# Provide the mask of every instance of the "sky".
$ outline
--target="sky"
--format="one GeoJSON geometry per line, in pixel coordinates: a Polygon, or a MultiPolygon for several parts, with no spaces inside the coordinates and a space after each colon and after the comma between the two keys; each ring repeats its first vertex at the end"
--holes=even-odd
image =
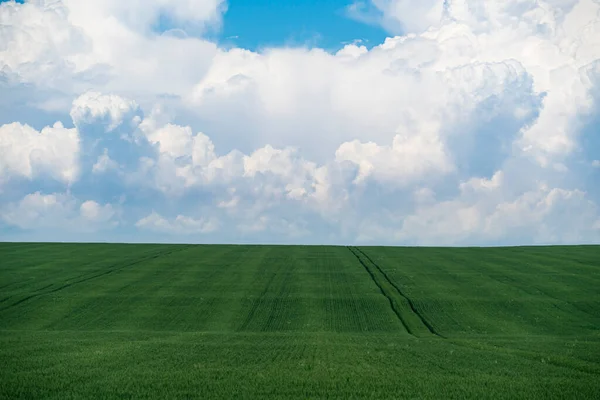
{"type": "Polygon", "coordinates": [[[260,51],[268,47],[281,46],[297,47],[302,46],[317,47],[330,51],[338,51],[347,44],[360,43],[370,48],[383,42],[387,36],[386,29],[376,24],[368,24],[354,18],[349,6],[348,0],[303,0],[289,1],[257,0],[253,1],[236,0],[227,2],[227,10],[223,15],[222,28],[213,33],[212,38],[222,46],[235,46],[254,51],[260,51]]]}
{"type": "Polygon", "coordinates": [[[510,0],[483,2],[472,0],[347,0],[279,2],[271,1],[175,0],[119,1],[38,0],[22,2],[0,0],[0,241],[29,241],[338,244],[459,246],[600,243],[600,0],[510,0]]]}

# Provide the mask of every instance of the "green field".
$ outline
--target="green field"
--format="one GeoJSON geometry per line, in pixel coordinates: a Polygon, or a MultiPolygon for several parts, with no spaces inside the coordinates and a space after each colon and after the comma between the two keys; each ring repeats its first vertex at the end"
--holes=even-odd
{"type": "Polygon", "coordinates": [[[425,248],[290,246],[248,246],[0,243],[0,398],[298,398],[473,398],[600,399],[600,246],[491,248],[425,248]]]}

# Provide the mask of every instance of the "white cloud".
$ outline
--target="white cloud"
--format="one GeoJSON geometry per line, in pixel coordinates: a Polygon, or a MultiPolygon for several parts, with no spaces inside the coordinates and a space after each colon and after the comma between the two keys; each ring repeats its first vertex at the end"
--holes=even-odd
{"type": "Polygon", "coordinates": [[[178,215],[173,219],[170,220],[163,217],[159,214],[153,211],[152,213],[141,219],[136,222],[136,227],[143,230],[147,230],[155,232],[171,234],[207,234],[213,232],[218,229],[218,222],[215,218],[202,219],[195,219],[191,217],[182,215],[178,215]]]}
{"type": "Polygon", "coordinates": [[[63,194],[51,194],[45,195],[38,192],[27,195],[17,203],[11,204],[2,211],[2,217],[5,223],[27,229],[38,227],[47,227],[58,226],[64,221],[71,218],[75,215],[74,210],[76,210],[76,200],[67,195],[63,194]]]}
{"type": "Polygon", "coordinates": [[[115,211],[112,205],[108,204],[102,205],[92,200],[87,200],[81,204],[80,209],[80,215],[86,220],[92,222],[106,222],[115,216],[115,211]]]}
{"type": "Polygon", "coordinates": [[[98,92],[88,91],[74,100],[71,108],[70,115],[74,123],[78,127],[85,125],[103,125],[106,132],[114,131],[120,125],[127,122],[131,128],[135,128],[141,121],[139,105],[134,100],[128,100],[116,95],[104,95],[98,92]]]}
{"type": "Polygon", "coordinates": [[[200,132],[194,134],[189,126],[183,126],[162,121],[163,117],[152,114],[139,125],[147,140],[157,149],[157,157],[147,159],[146,173],[150,174],[155,187],[166,193],[175,194],[180,194],[191,187],[216,183],[224,184],[240,176],[243,170],[240,153],[235,151],[219,157],[215,154],[214,145],[209,137],[200,132]]]}
{"type": "Polygon", "coordinates": [[[51,127],[45,127],[40,132],[27,125],[16,122],[0,126],[0,184],[9,180],[14,177],[19,177],[31,180],[37,177],[46,176],[68,184],[74,182],[78,175],[79,139],[77,129],[66,129],[59,121],[51,127]]]}
{"type": "Polygon", "coordinates": [[[90,43],[80,29],[70,24],[67,19],[68,9],[60,2],[28,2],[24,4],[18,4],[14,2],[3,2],[0,6],[0,36],[2,43],[0,50],[0,58],[3,72],[15,74],[22,80],[42,85],[57,86],[65,83],[69,76],[68,72],[72,69],[71,59],[78,54],[89,50],[90,43]]]}
{"type": "Polygon", "coordinates": [[[50,88],[62,93],[80,94],[92,85],[101,90],[124,92],[135,91],[141,96],[154,96],[164,93],[179,95],[201,78],[216,49],[214,44],[198,38],[163,35],[152,30],[161,17],[167,17],[174,23],[192,31],[204,31],[207,27],[219,24],[221,13],[225,10],[222,0],[182,1],[155,0],[151,2],[102,0],[90,2],[83,2],[76,0],[29,2],[25,4],[5,3],[0,4],[0,36],[4,45],[0,48],[0,59],[5,73],[15,75],[19,82],[33,83],[41,88],[50,88]]]}
{"type": "Polygon", "coordinates": [[[115,19],[132,30],[146,32],[157,22],[160,16],[168,17],[179,23],[214,23],[219,21],[221,12],[225,10],[223,0],[158,0],[122,2],[118,0],[100,0],[92,2],[81,2],[77,0],[64,0],[70,12],[69,18],[73,23],[91,30],[96,29],[96,25],[107,19],[115,19]]]}
{"type": "Polygon", "coordinates": [[[598,214],[598,208],[582,191],[548,187],[543,183],[536,188],[514,196],[506,193],[502,176],[499,172],[490,180],[472,180],[461,185],[461,196],[453,200],[419,206],[415,213],[404,218],[401,229],[391,233],[399,240],[415,240],[420,244],[498,243],[517,244],[527,241],[527,243],[576,243],[588,240],[595,241],[600,240],[598,233],[594,233],[593,221],[598,214]]]}
{"type": "Polygon", "coordinates": [[[94,174],[101,174],[108,171],[118,169],[119,166],[118,163],[111,159],[108,154],[108,150],[105,148],[103,154],[99,156],[96,162],[91,169],[94,174]]]}
{"type": "Polygon", "coordinates": [[[364,144],[357,141],[343,143],[336,152],[336,161],[351,161],[359,166],[359,174],[356,179],[356,183],[362,182],[373,175],[375,179],[388,185],[397,186],[403,186],[425,178],[427,174],[445,174],[453,171],[454,167],[445,150],[439,138],[434,135],[428,138],[425,132],[416,130],[397,135],[393,138],[392,146],[380,146],[371,142],[364,144]]]}
{"type": "Polygon", "coordinates": [[[496,192],[503,187],[506,180],[505,175],[502,171],[497,171],[490,179],[482,178],[472,178],[465,182],[461,182],[459,185],[460,191],[463,195],[477,195],[481,193],[492,193],[496,192]]]}
{"type": "Polygon", "coordinates": [[[585,198],[585,193],[579,190],[569,190],[558,188],[550,189],[543,186],[537,190],[525,193],[515,200],[497,205],[495,211],[486,218],[485,232],[493,238],[502,237],[508,232],[521,230],[520,235],[525,231],[529,231],[533,237],[535,242],[542,243],[577,243],[583,241],[590,236],[590,218],[594,218],[598,212],[596,205],[585,198]]]}
{"type": "Polygon", "coordinates": [[[6,205],[0,209],[0,217],[6,224],[28,230],[34,230],[56,229],[79,232],[91,232],[103,229],[109,229],[117,226],[116,211],[112,205],[108,204],[101,205],[92,200],[82,202],[68,193],[61,193],[43,194],[39,191],[27,195],[20,200],[6,205]]]}
{"type": "Polygon", "coordinates": [[[373,2],[386,18],[399,21],[400,25],[399,28],[404,33],[420,33],[432,27],[437,27],[442,21],[444,14],[444,0],[424,0],[417,2],[406,0],[374,0],[373,2]]]}
{"type": "Polygon", "coordinates": [[[220,53],[205,77],[195,88],[190,99],[204,119],[212,121],[220,117],[220,110],[226,107],[241,120],[237,130],[218,130],[218,134],[245,145],[251,137],[255,148],[270,144],[275,147],[293,146],[316,156],[319,161],[326,159],[343,143],[355,139],[380,145],[388,144],[399,131],[409,141],[437,141],[445,148],[446,136],[454,133],[457,137],[475,134],[464,130],[463,125],[479,118],[490,118],[511,111],[523,126],[534,115],[540,98],[532,90],[531,78],[520,63],[512,59],[475,62],[469,65],[465,60],[442,57],[453,50],[443,37],[389,38],[384,44],[356,57],[349,57],[342,52],[332,55],[319,50],[273,49],[262,55],[238,49],[220,53]],[[490,107],[480,115],[475,114],[483,107],[490,107]],[[518,103],[520,112],[514,112],[518,103]]]}

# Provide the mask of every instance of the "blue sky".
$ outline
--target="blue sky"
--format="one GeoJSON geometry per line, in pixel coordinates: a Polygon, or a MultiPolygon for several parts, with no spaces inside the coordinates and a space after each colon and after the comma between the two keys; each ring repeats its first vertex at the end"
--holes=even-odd
{"type": "Polygon", "coordinates": [[[240,0],[233,0],[228,2],[228,9],[224,16],[222,30],[219,35],[219,41],[230,42],[239,47],[255,50],[265,47],[288,45],[306,45],[335,51],[347,44],[361,39],[366,47],[370,47],[382,43],[387,35],[382,27],[365,24],[350,18],[346,9],[349,4],[349,0],[329,0],[319,1],[309,0],[287,1],[259,0],[248,1],[240,0]]]}
{"type": "Polygon", "coordinates": [[[598,123],[600,119],[600,4],[592,0],[511,0],[474,6],[458,0],[400,0],[257,2],[210,0],[149,0],[144,2],[59,0],[51,2],[0,2],[0,199],[0,240],[224,243],[273,243],[423,245],[497,245],[600,242],[600,153],[598,123]]]}

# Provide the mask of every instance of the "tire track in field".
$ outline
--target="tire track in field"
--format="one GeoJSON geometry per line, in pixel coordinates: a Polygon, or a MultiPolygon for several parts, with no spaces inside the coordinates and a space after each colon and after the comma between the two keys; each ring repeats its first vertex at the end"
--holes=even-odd
{"type": "Polygon", "coordinates": [[[400,311],[397,308],[393,300],[386,292],[379,283],[371,270],[363,261],[359,256],[352,248],[353,247],[348,247],[349,251],[356,257],[359,262],[365,269],[375,284],[379,289],[382,295],[387,298],[388,301],[392,310],[406,331],[411,335],[416,337],[402,316],[400,311]]]}
{"type": "MultiPolygon", "coordinates": [[[[75,275],[66,277],[60,280],[51,283],[38,289],[28,290],[23,290],[33,295],[59,283],[61,281],[65,282],[78,280],[80,278],[89,277],[90,273],[96,272],[106,267],[106,264],[99,260],[99,258],[107,254],[114,253],[114,249],[112,252],[106,251],[99,253],[94,253],[94,257],[93,261],[86,261],[78,264],[78,268],[101,265],[90,272],[90,271],[83,272],[75,275]]],[[[47,265],[51,265],[57,263],[51,259],[54,256],[61,256],[63,259],[78,253],[77,244],[69,246],[73,249],[65,253],[55,251],[48,254],[47,260],[40,263],[33,262],[25,266],[30,267],[43,267],[47,265]]],[[[27,289],[27,284],[35,280],[36,279],[31,277],[24,280],[10,283],[1,288],[12,286],[23,286],[27,289]]],[[[18,297],[20,293],[13,293],[0,300],[0,304],[7,301],[14,297],[18,297]]],[[[139,254],[139,257],[145,256],[149,254],[156,255],[156,250],[150,251],[147,250],[139,254]]],[[[11,308],[9,306],[5,308],[11,308]]]]}
{"type": "MultiPolygon", "coordinates": [[[[33,290],[33,291],[32,295],[34,296],[38,294],[44,290],[54,285],[53,284],[53,283],[46,285],[41,288],[33,290]]],[[[2,303],[11,299],[12,295],[11,295],[0,300],[0,303],[2,303]]],[[[5,308],[9,308],[12,306],[9,306],[5,308]]],[[[0,311],[2,311],[5,309],[1,309],[0,311]]],[[[28,299],[32,297],[27,298],[28,299]]]]}
{"type": "MultiPolygon", "coordinates": [[[[0,286],[0,290],[11,286],[20,285],[26,287],[27,283],[35,280],[35,278],[26,278],[25,280],[13,282],[3,286],[0,286]]],[[[56,261],[46,261],[37,264],[34,262],[23,266],[27,267],[42,267],[46,265],[52,265],[56,261]]],[[[64,279],[65,281],[74,280],[89,275],[90,271],[79,274],[64,279]]],[[[57,282],[53,282],[41,288],[32,290],[32,294],[38,292],[42,291],[54,285],[57,282]]],[[[80,268],[85,267],[99,263],[97,259],[93,261],[87,262],[79,265],[80,268]]],[[[63,258],[71,255],[77,253],[77,250],[72,250],[65,254],[61,254],[63,258]]],[[[0,303],[4,302],[10,299],[15,296],[14,293],[0,300],[0,303]]],[[[46,256],[51,257],[56,253],[50,253],[46,256]]],[[[18,293],[16,294],[18,297],[18,293]]]]}
{"type": "Polygon", "coordinates": [[[256,300],[254,300],[251,309],[239,329],[239,330],[244,331],[248,326],[253,319],[256,312],[262,303],[263,299],[268,292],[272,283],[277,275],[277,272],[274,272],[267,283],[264,289],[256,300]]]}
{"type": "MultiPolygon", "coordinates": [[[[262,291],[258,296],[258,298],[254,299],[250,310],[244,319],[244,321],[236,331],[249,331],[249,328],[254,320],[256,312],[262,307],[266,297],[270,290],[276,278],[281,278],[281,272],[287,269],[282,263],[275,272],[273,272],[262,291]]],[[[283,278],[283,282],[280,283],[281,287],[279,290],[278,295],[273,298],[268,317],[264,327],[267,327],[273,320],[275,316],[273,315],[276,311],[278,298],[284,293],[285,288],[285,284],[289,278],[289,272],[288,270],[283,278]]]]}
{"type": "Polygon", "coordinates": [[[271,305],[268,318],[265,324],[265,328],[264,330],[268,331],[270,326],[276,321],[279,316],[279,312],[284,311],[286,305],[285,301],[291,289],[291,288],[288,284],[293,271],[296,267],[296,263],[292,263],[292,268],[286,268],[284,277],[276,297],[271,305]]]}
{"type": "Polygon", "coordinates": [[[75,285],[81,283],[89,281],[100,277],[105,276],[143,262],[169,255],[175,252],[189,248],[191,245],[183,247],[164,253],[155,254],[151,256],[136,260],[116,268],[111,269],[95,275],[64,284],[51,290],[43,292],[39,291],[39,290],[1,309],[0,312],[4,311],[11,308],[19,305],[29,300],[45,295],[54,293],[75,285]]]}
{"type": "Polygon", "coordinates": [[[435,329],[425,318],[418,310],[415,306],[411,299],[405,294],[402,291],[389,277],[381,268],[381,267],[372,260],[368,255],[358,248],[355,249],[360,253],[379,270],[392,287],[394,287],[400,296],[404,298],[408,303],[412,311],[416,315],[432,334],[440,337],[444,337],[438,333],[435,329]]]}
{"type": "Polygon", "coordinates": [[[405,320],[401,316],[400,311],[395,308],[395,304],[391,296],[384,291],[384,290],[376,280],[374,275],[367,265],[362,260],[359,255],[361,255],[369,261],[385,279],[390,286],[394,288],[398,295],[406,301],[411,311],[427,329],[432,335],[442,338],[446,338],[435,330],[435,329],[419,311],[416,307],[413,302],[394,282],[381,267],[377,264],[364,252],[357,247],[352,248],[348,247],[350,250],[369,273],[374,281],[390,302],[395,313],[411,335],[416,336],[408,326],[405,320]]]}

